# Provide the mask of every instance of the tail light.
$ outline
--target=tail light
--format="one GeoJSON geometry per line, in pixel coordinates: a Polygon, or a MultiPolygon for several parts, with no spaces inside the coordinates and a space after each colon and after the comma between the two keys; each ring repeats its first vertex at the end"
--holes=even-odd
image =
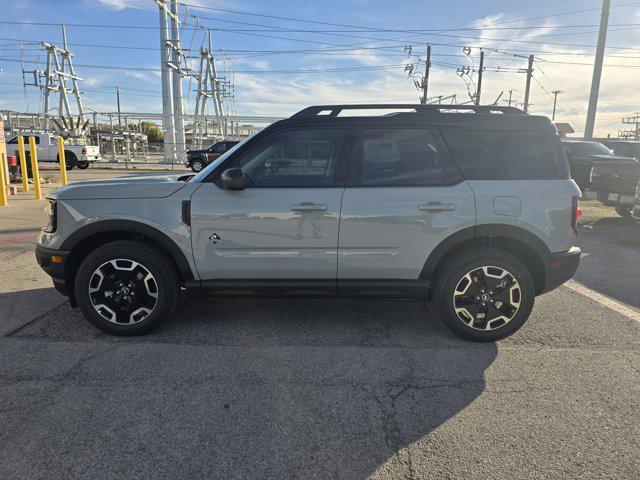
{"type": "Polygon", "coordinates": [[[571,216],[571,227],[575,234],[578,235],[577,222],[578,218],[582,215],[582,210],[578,207],[578,203],[579,197],[577,196],[572,197],[571,216]]]}
{"type": "Polygon", "coordinates": [[[87,148],[85,147],[83,147],[82,152],[83,155],[86,155],[87,153],[87,148]]]}
{"type": "Polygon", "coordinates": [[[592,183],[593,181],[593,168],[591,168],[589,172],[589,182],[592,183]]]}

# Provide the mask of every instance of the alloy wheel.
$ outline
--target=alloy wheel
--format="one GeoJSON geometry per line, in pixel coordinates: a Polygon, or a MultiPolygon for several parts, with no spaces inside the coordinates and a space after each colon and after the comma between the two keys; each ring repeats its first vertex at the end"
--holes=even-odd
{"type": "Polygon", "coordinates": [[[453,304],[455,312],[459,319],[469,327],[478,330],[488,331],[497,329],[509,323],[516,315],[520,307],[522,294],[520,285],[512,274],[503,268],[495,266],[482,266],[472,270],[462,277],[456,286],[453,297],[453,304]]]}
{"type": "Polygon", "coordinates": [[[203,163],[199,161],[196,161],[192,163],[192,168],[195,173],[200,172],[204,167],[203,163]]]}
{"type": "Polygon", "coordinates": [[[105,319],[116,324],[135,324],[145,319],[152,313],[158,302],[158,284],[155,278],[145,266],[133,260],[120,258],[107,261],[99,266],[93,273],[90,278],[88,290],[91,303],[95,310],[105,319]]]}

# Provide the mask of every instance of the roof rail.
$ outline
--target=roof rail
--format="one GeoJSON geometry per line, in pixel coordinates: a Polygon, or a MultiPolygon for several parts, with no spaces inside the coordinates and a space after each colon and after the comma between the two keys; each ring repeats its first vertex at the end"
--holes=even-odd
{"type": "Polygon", "coordinates": [[[294,114],[291,118],[308,118],[317,116],[324,112],[330,112],[322,115],[335,118],[344,110],[362,110],[385,109],[415,110],[417,112],[441,113],[448,110],[468,110],[477,113],[483,113],[524,114],[526,113],[518,108],[509,106],[479,105],[439,104],[364,104],[360,105],[354,104],[346,105],[328,105],[310,106],[294,114]]]}

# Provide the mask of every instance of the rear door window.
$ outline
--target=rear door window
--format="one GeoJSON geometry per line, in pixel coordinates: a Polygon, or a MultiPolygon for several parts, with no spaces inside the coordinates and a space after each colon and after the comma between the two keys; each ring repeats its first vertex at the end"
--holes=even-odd
{"type": "Polygon", "coordinates": [[[507,132],[491,131],[468,131],[458,128],[444,128],[442,132],[465,178],[473,180],[538,179],[549,179],[558,178],[554,158],[554,151],[551,145],[549,134],[511,131],[507,132]]]}
{"type": "Polygon", "coordinates": [[[446,166],[446,149],[441,140],[437,131],[426,128],[364,128],[356,131],[349,170],[349,186],[421,186],[442,185],[446,166]]]}

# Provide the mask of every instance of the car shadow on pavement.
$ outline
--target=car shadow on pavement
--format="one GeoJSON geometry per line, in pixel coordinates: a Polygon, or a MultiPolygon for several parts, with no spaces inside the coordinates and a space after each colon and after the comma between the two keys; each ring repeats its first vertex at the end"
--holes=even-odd
{"type": "MultiPolygon", "coordinates": [[[[90,345],[91,358],[75,365],[57,394],[52,402],[70,406],[69,416],[49,428],[59,428],[65,440],[58,442],[56,430],[46,437],[49,455],[56,455],[55,448],[71,450],[70,440],[85,445],[100,436],[99,448],[67,462],[72,474],[88,464],[107,474],[126,468],[129,476],[154,477],[148,465],[164,477],[247,478],[364,478],[376,474],[399,478],[414,475],[413,457],[418,454],[423,467],[427,456],[438,455],[437,442],[430,438],[434,431],[469,406],[485,389],[484,375],[497,356],[497,345],[467,343],[450,334],[438,321],[432,309],[412,302],[357,300],[249,299],[182,300],[173,316],[158,330],[143,337],[119,338],[103,334],[87,324],[80,313],[66,303],[11,334],[11,339],[38,340],[38,349],[42,349],[42,339],[51,339],[50,345],[90,345]],[[121,445],[134,445],[146,454],[143,461],[121,445]],[[76,395],[89,395],[81,401],[91,407],[79,408],[76,395]],[[104,437],[104,429],[118,433],[104,437]],[[90,414],[91,422],[81,421],[90,414]]],[[[15,422],[40,422],[39,416],[17,415],[15,422]]],[[[38,456],[38,445],[28,451],[38,456]]],[[[56,361],[49,351],[47,361],[56,361]]]]}

